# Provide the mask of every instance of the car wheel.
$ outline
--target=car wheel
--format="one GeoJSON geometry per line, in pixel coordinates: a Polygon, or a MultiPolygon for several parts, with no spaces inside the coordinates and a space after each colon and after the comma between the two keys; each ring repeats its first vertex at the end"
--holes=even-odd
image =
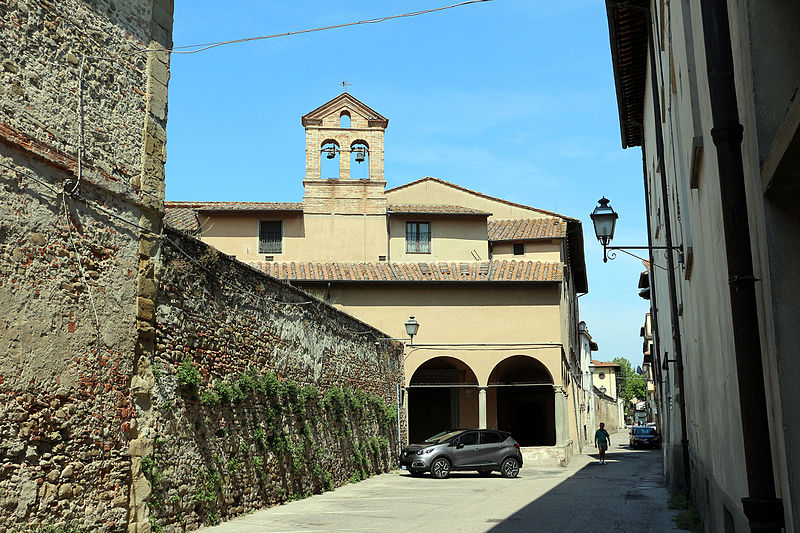
{"type": "Polygon", "coordinates": [[[478,474],[482,477],[488,477],[493,473],[490,471],[478,471],[478,474]]]}
{"type": "Polygon", "coordinates": [[[431,464],[431,474],[433,478],[438,479],[443,479],[448,477],[450,472],[450,464],[448,460],[444,458],[438,458],[431,464]]]}
{"type": "Polygon", "coordinates": [[[519,463],[515,458],[508,458],[503,461],[501,468],[502,477],[511,478],[517,477],[520,468],[519,463]]]}

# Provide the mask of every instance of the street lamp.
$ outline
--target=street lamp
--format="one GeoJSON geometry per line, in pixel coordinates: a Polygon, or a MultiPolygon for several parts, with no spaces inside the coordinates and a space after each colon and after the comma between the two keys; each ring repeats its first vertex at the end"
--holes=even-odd
{"type": "MultiPolygon", "coordinates": [[[[408,338],[385,338],[379,339],[385,341],[409,341],[409,345],[413,346],[413,338],[417,333],[419,329],[420,325],[412,314],[404,324],[405,328],[408,338]]],[[[376,340],[375,344],[377,345],[380,343],[376,340]]]]}
{"type": "Polygon", "coordinates": [[[594,226],[596,237],[603,246],[603,261],[607,262],[609,258],[613,260],[617,257],[615,253],[608,253],[608,250],[616,250],[637,249],[650,250],[657,249],[682,251],[682,246],[609,246],[609,243],[613,240],[616,222],[619,216],[609,204],[611,202],[603,196],[598,202],[599,204],[590,215],[594,226]]]}
{"type": "Polygon", "coordinates": [[[404,323],[406,331],[410,338],[410,344],[413,345],[413,337],[417,334],[420,324],[416,321],[414,315],[410,316],[408,321],[404,323]]]}

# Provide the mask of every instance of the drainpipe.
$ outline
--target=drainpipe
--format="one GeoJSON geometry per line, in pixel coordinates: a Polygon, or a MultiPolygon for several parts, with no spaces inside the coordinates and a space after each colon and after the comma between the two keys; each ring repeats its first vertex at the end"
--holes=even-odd
{"type": "Polygon", "coordinates": [[[742,152],[743,127],[739,120],[728,12],[726,0],[703,0],[701,4],[705,50],[713,125],[711,133],[716,149],[727,260],[735,356],[736,360],[745,459],[749,496],[742,499],[743,510],[750,523],[751,531],[779,532],[784,524],[782,501],[776,496],[768,418],[768,409],[764,379],[754,275],[742,152]]]}
{"type": "MultiPolygon", "coordinates": [[[[675,264],[672,250],[666,250],[668,288],[670,304],[670,320],[672,328],[673,347],[675,352],[676,375],[679,392],[678,404],[680,413],[682,454],[685,491],[688,495],[691,490],[691,475],[685,401],[685,389],[681,331],[678,313],[677,292],[675,278],[675,264]]],[[[651,89],[653,97],[653,112],[655,131],[657,157],[659,162],[661,182],[662,206],[664,214],[665,238],[667,247],[673,247],[670,209],[668,193],[662,129],[661,124],[660,111],[661,107],[655,58],[655,44],[653,36],[653,21],[648,8],[648,41],[651,69],[651,89]]]]}

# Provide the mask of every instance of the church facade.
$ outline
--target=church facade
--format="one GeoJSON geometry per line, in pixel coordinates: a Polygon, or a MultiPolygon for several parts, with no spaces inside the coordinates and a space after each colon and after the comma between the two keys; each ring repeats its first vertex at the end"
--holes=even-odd
{"type": "Polygon", "coordinates": [[[404,324],[412,314],[421,325],[417,335],[406,346],[405,383],[398,400],[408,415],[408,439],[413,442],[450,428],[494,428],[510,431],[522,446],[543,446],[563,464],[577,447],[580,402],[574,401],[580,387],[578,295],[588,291],[580,220],[494,197],[428,176],[387,190],[384,174],[384,134],[389,120],[346,92],[302,117],[306,133],[306,166],[303,202],[167,202],[166,223],[187,232],[267,274],[287,282],[387,333],[387,338],[405,338],[404,324]]]}

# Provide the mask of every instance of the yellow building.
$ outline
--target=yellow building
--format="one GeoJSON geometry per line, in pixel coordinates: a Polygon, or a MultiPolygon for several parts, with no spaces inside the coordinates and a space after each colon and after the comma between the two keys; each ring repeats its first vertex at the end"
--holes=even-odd
{"type": "Polygon", "coordinates": [[[406,380],[402,398],[409,417],[408,438],[413,441],[453,427],[486,427],[510,430],[523,446],[549,446],[567,460],[577,439],[577,422],[569,374],[578,368],[578,294],[587,292],[581,221],[483,194],[430,176],[387,190],[383,172],[383,139],[388,120],[346,92],[301,118],[306,130],[306,173],[302,203],[226,202],[168,202],[166,223],[199,236],[202,240],[268,274],[302,288],[326,302],[382,330],[391,338],[406,337],[404,323],[413,314],[422,327],[406,350],[406,380]]]}

